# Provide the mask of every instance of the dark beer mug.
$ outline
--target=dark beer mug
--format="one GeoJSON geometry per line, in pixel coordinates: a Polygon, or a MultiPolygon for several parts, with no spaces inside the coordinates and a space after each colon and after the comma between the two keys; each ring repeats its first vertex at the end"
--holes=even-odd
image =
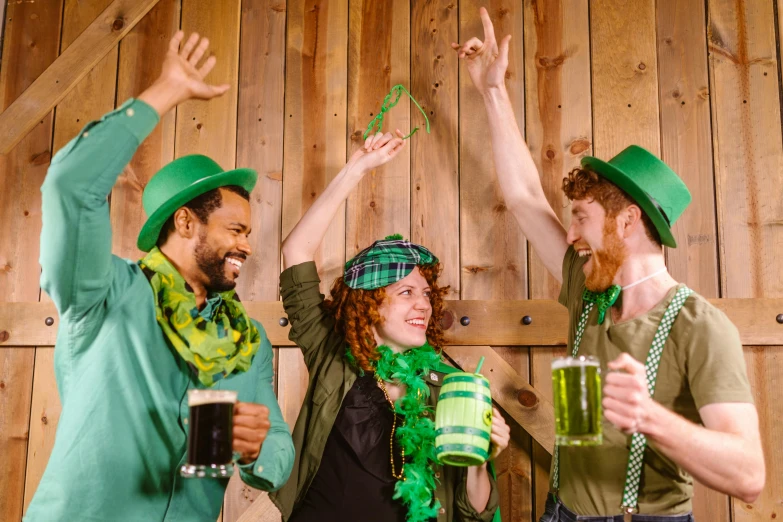
{"type": "Polygon", "coordinates": [[[190,411],[188,424],[189,428],[186,464],[181,467],[180,474],[184,477],[191,478],[198,477],[227,478],[233,474],[233,411],[237,398],[237,391],[192,389],[188,391],[188,402],[190,411]]]}

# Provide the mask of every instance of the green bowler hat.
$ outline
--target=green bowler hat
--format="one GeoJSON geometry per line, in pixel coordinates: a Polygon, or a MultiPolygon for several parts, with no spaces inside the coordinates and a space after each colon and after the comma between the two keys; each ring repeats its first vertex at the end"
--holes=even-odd
{"type": "Polygon", "coordinates": [[[693,199],[687,187],[675,172],[653,154],[638,145],[631,145],[606,162],[591,156],[587,156],[581,160],[582,167],[593,171],[625,191],[650,219],[658,232],[663,244],[673,248],[677,246],[671,228],[693,199]]]}
{"type": "Polygon", "coordinates": [[[225,171],[213,160],[203,155],[194,154],[182,157],[166,165],[153,176],[145,187],[142,198],[143,207],[148,218],[138,236],[137,245],[140,250],[148,252],[156,245],[161,229],[170,216],[178,209],[196,197],[216,188],[231,185],[239,186],[251,193],[257,180],[257,173],[251,169],[238,169],[225,171]]]}

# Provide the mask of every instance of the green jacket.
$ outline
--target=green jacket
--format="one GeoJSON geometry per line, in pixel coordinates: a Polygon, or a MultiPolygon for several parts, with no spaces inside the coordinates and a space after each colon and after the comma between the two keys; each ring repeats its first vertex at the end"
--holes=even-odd
{"type": "MultiPolygon", "coordinates": [[[[270,496],[282,513],[284,521],[288,519],[297,505],[302,501],[318,469],[326,443],[344,398],[357,378],[356,370],[344,360],[345,338],[335,331],[333,318],[322,310],[323,295],[319,291],[320,280],[314,262],[308,262],[288,268],[281,275],[281,295],[291,326],[289,338],[301,348],[309,374],[309,384],[293,434],[296,458],[290,479],[281,489],[270,496]]],[[[495,480],[491,478],[491,492],[486,511],[477,513],[468,500],[466,486],[466,468],[447,466],[436,466],[435,475],[439,482],[435,495],[442,505],[437,522],[466,521],[492,521],[498,509],[499,495],[495,480]]],[[[430,406],[435,407],[444,375],[456,370],[444,364],[437,371],[432,371],[427,378],[430,390],[430,406]]]]}
{"type": "MultiPolygon", "coordinates": [[[[56,379],[62,406],[55,442],[46,470],[24,518],[29,521],[213,521],[219,516],[227,479],[182,479],[178,470],[185,461],[188,408],[187,389],[202,388],[182,359],[169,346],[157,322],[152,288],[136,263],[112,255],[108,196],[119,174],[159,120],[154,110],[142,102],[131,100],[118,109],[91,123],[54,157],[42,189],[41,284],[58,308],[60,322],[54,354],[56,379]]],[[[270,409],[271,427],[256,462],[239,467],[241,478],[252,486],[268,490],[278,489],[289,476],[294,456],[293,443],[273,392],[273,352],[263,329],[257,324],[263,340],[249,370],[220,380],[214,388],[236,390],[240,401],[263,403],[270,409]]],[[[211,297],[201,315],[210,316],[220,296],[211,297]]]]}

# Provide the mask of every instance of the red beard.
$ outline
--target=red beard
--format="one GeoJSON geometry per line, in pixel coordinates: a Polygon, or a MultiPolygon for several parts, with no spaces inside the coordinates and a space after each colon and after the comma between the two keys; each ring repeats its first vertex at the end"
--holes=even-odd
{"type": "Polygon", "coordinates": [[[626,249],[624,244],[617,234],[617,225],[615,219],[607,216],[604,226],[603,233],[603,243],[604,247],[600,250],[593,251],[592,258],[592,269],[586,278],[585,285],[588,290],[596,292],[602,292],[611,286],[619,268],[624,262],[626,258],[626,249]]]}

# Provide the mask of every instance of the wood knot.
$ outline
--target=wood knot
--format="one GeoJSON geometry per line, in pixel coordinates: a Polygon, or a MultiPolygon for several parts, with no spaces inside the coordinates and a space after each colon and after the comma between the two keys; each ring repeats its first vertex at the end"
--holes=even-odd
{"type": "Polygon", "coordinates": [[[638,69],[643,71],[644,70],[646,69],[646,64],[642,62],[638,64],[638,69]]]}
{"type": "Polygon", "coordinates": [[[35,166],[40,166],[49,164],[51,159],[51,152],[48,150],[35,155],[31,157],[30,163],[35,166]]]}
{"type": "Polygon", "coordinates": [[[198,123],[196,126],[197,130],[201,130],[203,126],[202,123],[198,123]]]}
{"type": "Polygon", "coordinates": [[[376,204],[374,201],[370,201],[369,205],[371,208],[375,208],[376,204]]]}
{"type": "Polygon", "coordinates": [[[120,18],[113,20],[112,26],[112,30],[115,31],[119,31],[123,29],[125,25],[125,21],[121,18],[120,18]]]}
{"type": "Polygon", "coordinates": [[[546,152],[546,157],[550,160],[554,160],[556,156],[555,150],[549,149],[546,152]]]}
{"type": "Polygon", "coordinates": [[[451,311],[445,311],[440,321],[441,326],[444,330],[448,330],[452,326],[454,322],[454,317],[451,311]]]}
{"type": "Polygon", "coordinates": [[[0,389],[4,389],[5,387],[5,383],[2,381],[0,381],[0,389]]]}
{"type": "Polygon", "coordinates": [[[570,144],[569,148],[569,152],[574,155],[578,155],[588,150],[590,146],[590,141],[585,138],[580,138],[575,140],[570,144]]]}
{"type": "Polygon", "coordinates": [[[350,139],[353,141],[358,141],[362,139],[363,133],[361,130],[357,130],[351,134],[350,139]]]}
{"type": "Polygon", "coordinates": [[[521,405],[528,408],[535,407],[538,403],[538,399],[534,393],[528,390],[521,390],[518,394],[518,400],[521,405]]]}
{"type": "Polygon", "coordinates": [[[7,341],[10,337],[10,335],[8,331],[2,330],[4,331],[0,331],[0,343],[3,343],[7,341]]]}
{"type": "Polygon", "coordinates": [[[48,419],[45,415],[41,417],[41,420],[42,424],[47,425],[48,423],[48,419]]]}

